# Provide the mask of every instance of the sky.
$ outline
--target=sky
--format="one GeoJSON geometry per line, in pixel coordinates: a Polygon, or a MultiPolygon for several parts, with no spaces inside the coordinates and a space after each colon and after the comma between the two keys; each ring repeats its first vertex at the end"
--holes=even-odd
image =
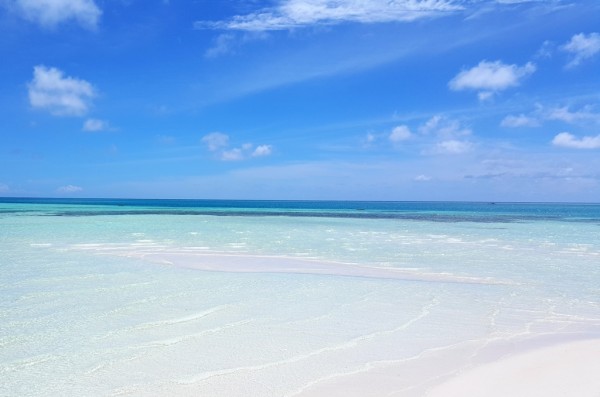
{"type": "Polygon", "coordinates": [[[427,200],[600,202],[600,2],[593,0],[0,0],[0,197],[65,197],[341,200],[427,200]]]}

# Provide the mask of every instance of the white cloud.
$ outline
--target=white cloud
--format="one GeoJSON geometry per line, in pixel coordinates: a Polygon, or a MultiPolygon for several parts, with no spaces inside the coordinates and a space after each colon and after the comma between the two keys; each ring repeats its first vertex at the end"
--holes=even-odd
{"type": "Polygon", "coordinates": [[[541,125],[540,121],[536,118],[532,117],[522,114],[516,116],[512,115],[508,115],[502,120],[501,125],[503,127],[515,128],[522,127],[538,127],[541,125]]]}
{"type": "Polygon", "coordinates": [[[84,123],[83,127],[82,128],[83,131],[92,132],[97,132],[106,130],[110,127],[106,121],[97,119],[87,119],[84,123]]]}
{"type": "Polygon", "coordinates": [[[556,146],[569,148],[580,149],[596,149],[600,148],[600,134],[594,137],[590,136],[585,136],[582,138],[578,138],[571,134],[567,132],[563,132],[556,135],[552,140],[552,144],[556,146]]]}
{"type": "Polygon", "coordinates": [[[61,23],[72,20],[84,27],[92,29],[96,27],[102,12],[93,0],[16,0],[13,4],[13,8],[26,19],[47,28],[51,28],[61,23]]]}
{"type": "Polygon", "coordinates": [[[434,154],[462,154],[468,152],[472,149],[472,145],[469,141],[451,140],[442,141],[437,143],[433,151],[434,154]]]}
{"type": "Polygon", "coordinates": [[[83,188],[78,186],[72,185],[65,185],[67,186],[62,186],[57,189],[57,192],[60,193],[67,193],[67,194],[71,193],[75,193],[83,191],[83,188]]]}
{"type": "Polygon", "coordinates": [[[229,136],[225,134],[218,132],[214,132],[204,136],[201,140],[206,145],[210,151],[216,151],[223,148],[228,146],[229,142],[229,136]]]}
{"type": "Polygon", "coordinates": [[[483,102],[489,100],[493,98],[494,92],[490,91],[482,91],[477,94],[478,95],[478,99],[483,102]]]}
{"type": "Polygon", "coordinates": [[[414,179],[414,181],[421,182],[426,182],[432,180],[432,177],[425,175],[422,174],[417,176],[414,179]]]}
{"type": "Polygon", "coordinates": [[[555,45],[553,42],[546,40],[538,50],[534,56],[536,58],[543,59],[547,58],[551,58],[555,50],[555,45]]]}
{"type": "Polygon", "coordinates": [[[244,160],[250,157],[264,157],[269,156],[272,152],[272,145],[260,145],[256,147],[250,143],[246,143],[238,147],[227,150],[223,150],[220,155],[221,160],[228,161],[237,161],[244,160]]]}
{"type": "Polygon", "coordinates": [[[571,111],[568,107],[558,107],[548,110],[546,114],[546,118],[552,120],[557,120],[569,123],[592,122],[600,123],[600,113],[594,112],[592,106],[586,106],[581,109],[577,111],[571,111]]]}
{"type": "Polygon", "coordinates": [[[224,55],[230,54],[234,52],[235,40],[235,35],[231,33],[225,33],[221,34],[214,39],[213,46],[208,49],[205,53],[205,57],[210,58],[215,58],[224,55]]]}
{"type": "Polygon", "coordinates": [[[270,145],[258,145],[252,153],[252,156],[255,157],[267,156],[271,154],[272,152],[272,146],[270,145]]]}
{"type": "Polygon", "coordinates": [[[474,144],[461,138],[472,135],[471,129],[462,126],[460,121],[441,115],[435,115],[419,127],[420,134],[427,136],[434,136],[438,138],[431,148],[423,150],[422,153],[427,155],[436,154],[459,154],[469,152],[472,148],[474,144]]]}
{"type": "Polygon", "coordinates": [[[8,193],[10,190],[9,186],[5,184],[1,183],[0,184],[0,193],[8,193]]]}
{"type": "Polygon", "coordinates": [[[451,89],[456,91],[465,90],[472,90],[479,91],[479,98],[482,100],[488,99],[495,93],[520,84],[523,79],[535,72],[536,68],[535,64],[529,62],[523,66],[511,65],[505,64],[500,61],[491,62],[483,60],[475,67],[462,71],[451,80],[448,84],[451,89]]]}
{"type": "Polygon", "coordinates": [[[220,159],[224,161],[237,161],[246,159],[249,157],[262,157],[270,155],[272,152],[272,145],[260,145],[256,147],[250,143],[245,143],[238,147],[229,148],[229,135],[218,132],[214,132],[204,136],[201,140],[211,152],[217,152],[220,159]]]}
{"type": "Polygon", "coordinates": [[[227,21],[212,22],[200,21],[195,23],[195,28],[203,28],[254,31],[285,30],[314,25],[331,25],[345,22],[368,23],[376,23],[400,21],[413,21],[419,19],[441,15],[446,15],[450,12],[462,10],[462,6],[455,0],[355,0],[281,0],[274,7],[262,9],[256,12],[245,15],[238,15],[227,21]]]}
{"type": "Polygon", "coordinates": [[[242,150],[242,148],[234,148],[230,150],[226,150],[221,153],[221,159],[225,161],[236,161],[243,160],[244,158],[244,154],[242,150]]]}
{"type": "Polygon", "coordinates": [[[62,71],[56,68],[48,68],[42,65],[34,66],[34,73],[32,81],[28,84],[29,100],[32,107],[48,110],[54,115],[75,116],[80,116],[86,113],[89,107],[89,102],[95,95],[95,91],[92,85],[87,81],[75,78],[64,76],[62,71]]]}
{"type": "Polygon", "coordinates": [[[409,128],[405,125],[401,125],[394,128],[388,137],[391,142],[396,143],[410,139],[412,136],[412,134],[409,128]]]}
{"type": "Polygon", "coordinates": [[[448,118],[441,115],[435,115],[419,127],[419,132],[424,135],[435,135],[440,137],[446,139],[470,135],[472,131],[468,128],[462,127],[461,123],[457,120],[448,118]]]}
{"type": "Polygon", "coordinates": [[[593,57],[599,53],[600,53],[600,34],[595,32],[588,35],[581,33],[574,35],[569,42],[562,46],[561,49],[571,54],[573,59],[565,66],[568,68],[572,68],[578,66],[583,61],[593,57]]]}
{"type": "Polygon", "coordinates": [[[565,106],[545,107],[540,104],[536,104],[535,110],[528,114],[510,115],[506,116],[501,122],[502,127],[516,128],[517,127],[540,127],[544,121],[559,121],[570,124],[578,124],[583,125],[596,124],[600,124],[600,112],[597,111],[597,105],[586,105],[576,110],[571,110],[569,106],[565,106]]]}
{"type": "Polygon", "coordinates": [[[269,37],[268,33],[259,31],[257,32],[245,32],[242,34],[229,32],[218,35],[213,41],[213,45],[205,51],[205,57],[209,59],[227,55],[235,54],[242,45],[255,41],[264,40],[269,37]]]}
{"type": "Polygon", "coordinates": [[[533,2],[538,2],[541,0],[496,0],[497,3],[502,4],[517,4],[533,2]]]}

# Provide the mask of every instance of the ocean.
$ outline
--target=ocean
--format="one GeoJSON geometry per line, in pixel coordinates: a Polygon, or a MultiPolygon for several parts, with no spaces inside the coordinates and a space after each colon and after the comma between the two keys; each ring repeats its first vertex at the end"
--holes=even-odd
{"type": "Polygon", "coordinates": [[[422,396],[434,385],[460,371],[507,354],[515,346],[534,346],[560,339],[600,337],[600,204],[409,202],[57,199],[0,199],[0,396],[320,396],[333,383],[341,391],[366,374],[394,372],[394,381],[369,386],[373,395],[422,396]]]}

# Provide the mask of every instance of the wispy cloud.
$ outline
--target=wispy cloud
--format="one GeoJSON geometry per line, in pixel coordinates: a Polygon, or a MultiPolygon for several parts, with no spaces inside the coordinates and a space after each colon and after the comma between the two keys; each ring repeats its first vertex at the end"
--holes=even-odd
{"type": "Polygon", "coordinates": [[[406,22],[424,18],[433,17],[462,10],[463,6],[456,1],[452,0],[351,0],[281,0],[274,7],[266,8],[244,15],[238,15],[226,21],[199,21],[195,23],[195,28],[201,28],[250,31],[286,30],[314,25],[332,25],[345,22],[374,23],[402,21],[406,22]]]}
{"type": "Polygon", "coordinates": [[[579,138],[568,132],[563,132],[558,134],[553,138],[552,143],[555,146],[577,149],[600,149],[600,135],[594,136],[586,136],[579,138]]]}
{"type": "Polygon", "coordinates": [[[558,107],[550,109],[546,114],[546,118],[550,120],[559,120],[564,122],[573,124],[576,123],[582,123],[589,122],[600,123],[600,112],[594,112],[592,107],[588,105],[579,110],[575,111],[571,111],[568,107],[558,107]]]}
{"type": "Polygon", "coordinates": [[[523,66],[519,66],[514,64],[505,64],[500,61],[496,61],[492,62],[483,60],[476,66],[459,72],[448,84],[451,90],[457,91],[466,90],[471,90],[478,91],[479,98],[482,100],[488,99],[495,93],[519,85],[523,79],[535,72],[536,68],[535,64],[529,62],[523,66]]]}
{"type": "Polygon", "coordinates": [[[235,54],[243,45],[255,41],[264,40],[269,37],[269,34],[265,32],[247,32],[241,33],[231,32],[227,32],[218,35],[213,41],[212,46],[205,51],[205,57],[210,59],[217,58],[222,56],[235,54]]]}
{"type": "Polygon", "coordinates": [[[157,142],[162,145],[170,145],[175,143],[176,142],[176,138],[174,136],[168,135],[164,135],[160,134],[155,137],[157,142]]]}
{"type": "Polygon", "coordinates": [[[58,193],[68,194],[77,193],[83,191],[83,188],[75,185],[65,185],[67,186],[62,186],[56,189],[58,193]]]}
{"type": "Polygon", "coordinates": [[[453,138],[470,135],[473,132],[468,128],[461,125],[460,121],[441,115],[435,115],[429,119],[419,127],[419,133],[426,135],[435,135],[441,138],[453,138]]]}
{"type": "Polygon", "coordinates": [[[239,161],[244,159],[244,153],[242,149],[243,148],[232,148],[234,149],[225,150],[221,152],[220,156],[221,160],[228,161],[239,161]]]}
{"type": "Polygon", "coordinates": [[[575,34],[568,43],[560,47],[563,51],[568,52],[572,58],[566,65],[567,68],[573,68],[579,65],[584,61],[593,57],[600,53],[600,34],[595,32],[587,35],[583,33],[575,34]]]}
{"type": "Polygon", "coordinates": [[[14,10],[25,19],[38,24],[43,27],[48,28],[53,28],[62,23],[70,21],[74,21],[85,28],[94,29],[97,25],[102,12],[94,0],[16,0],[8,3],[8,7],[14,10]]]}
{"type": "Polygon", "coordinates": [[[513,128],[524,127],[538,127],[542,124],[536,117],[528,116],[524,114],[517,115],[508,115],[502,120],[500,125],[503,127],[513,128]]]}
{"type": "Polygon", "coordinates": [[[67,116],[80,116],[85,114],[88,110],[90,101],[95,95],[95,91],[92,85],[87,81],[71,77],[65,76],[62,71],[56,68],[49,68],[42,65],[34,66],[34,73],[32,81],[28,84],[29,96],[29,100],[32,107],[47,110],[54,115],[67,116]]]}
{"type": "Polygon", "coordinates": [[[96,119],[87,119],[84,123],[82,129],[83,131],[90,132],[98,132],[107,130],[110,128],[108,122],[104,120],[96,119]]]}
{"type": "Polygon", "coordinates": [[[206,145],[210,151],[216,151],[220,149],[228,146],[229,142],[229,136],[226,134],[218,132],[213,132],[202,137],[201,141],[206,145]]]}
{"type": "Polygon", "coordinates": [[[446,140],[437,143],[434,148],[426,153],[433,154],[461,154],[469,152],[473,148],[473,144],[471,142],[462,140],[446,140]]]}
{"type": "Polygon", "coordinates": [[[414,178],[414,181],[421,182],[427,182],[432,180],[432,177],[422,174],[418,175],[414,178]]]}
{"type": "Polygon", "coordinates": [[[544,107],[538,103],[535,110],[529,114],[509,115],[504,118],[501,123],[502,127],[516,128],[517,127],[539,127],[546,121],[560,121],[567,124],[588,125],[600,124],[600,112],[596,111],[597,106],[590,105],[586,105],[576,110],[572,110],[569,106],[560,106],[544,107]]]}

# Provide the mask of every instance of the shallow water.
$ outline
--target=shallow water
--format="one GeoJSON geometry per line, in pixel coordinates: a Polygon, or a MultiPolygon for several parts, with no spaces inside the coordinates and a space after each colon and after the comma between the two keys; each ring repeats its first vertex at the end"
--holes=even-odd
{"type": "Polygon", "coordinates": [[[0,201],[0,395],[38,396],[53,395],[237,395],[276,396],[293,395],[325,379],[365,371],[373,366],[400,363],[432,351],[475,342],[484,347],[489,341],[549,333],[600,335],[600,205],[453,203],[401,203],[73,200],[4,200],[0,201]],[[273,268],[315,263],[337,269],[393,269],[412,277],[354,277],[336,269],[327,275],[273,268]],[[232,272],[217,265],[232,258],[240,265],[232,272]],[[212,271],[189,268],[200,262],[217,266],[212,271]]]}

